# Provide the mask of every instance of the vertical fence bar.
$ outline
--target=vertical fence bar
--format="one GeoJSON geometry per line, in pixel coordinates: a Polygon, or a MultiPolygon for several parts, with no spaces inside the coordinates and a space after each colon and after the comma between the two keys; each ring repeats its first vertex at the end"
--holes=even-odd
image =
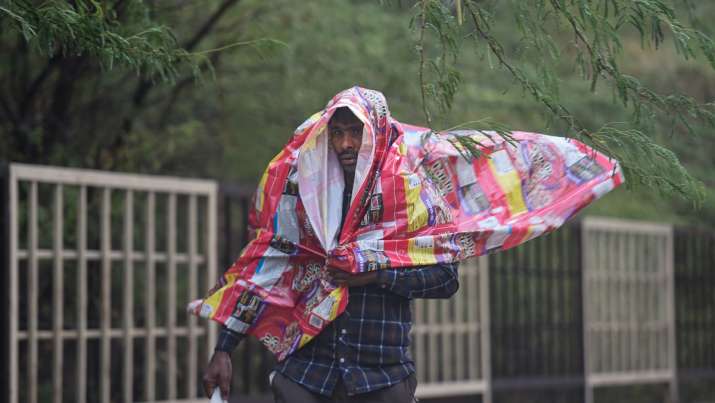
{"type": "Polygon", "coordinates": [[[470,272],[474,269],[470,267],[463,267],[470,263],[466,261],[460,270],[458,278],[462,284],[461,291],[454,297],[455,309],[455,323],[459,325],[454,334],[455,340],[455,358],[456,364],[455,368],[456,374],[454,380],[468,380],[469,378],[465,376],[463,362],[465,361],[459,356],[465,351],[464,342],[464,336],[469,337],[469,334],[478,330],[470,328],[474,318],[468,316],[465,321],[464,308],[464,300],[468,301],[469,293],[463,288],[469,278],[464,271],[470,272]]]}
{"type": "MultiPolygon", "coordinates": [[[[648,329],[643,326],[639,326],[638,337],[639,344],[638,351],[640,369],[648,369],[650,364],[648,350],[647,352],[648,329]]],[[[634,267],[635,271],[640,272],[642,271],[643,261],[641,247],[641,238],[636,234],[631,234],[634,259],[634,267]]],[[[646,300],[646,294],[644,291],[644,283],[640,281],[636,283],[635,293],[637,300],[642,302],[646,300]]],[[[647,314],[646,306],[643,309],[647,314]]],[[[641,321],[648,319],[646,318],[641,318],[641,321]]]]}
{"type": "Polygon", "coordinates": [[[607,257],[602,265],[602,271],[605,276],[604,281],[601,285],[602,295],[602,301],[608,301],[608,309],[605,316],[605,321],[608,331],[608,342],[605,346],[605,349],[608,353],[608,360],[605,372],[611,372],[618,367],[618,362],[619,356],[618,351],[619,347],[618,336],[619,325],[616,305],[620,297],[620,293],[617,287],[620,286],[617,275],[616,269],[615,271],[617,254],[615,250],[616,244],[614,234],[598,229],[598,234],[605,239],[606,249],[601,249],[609,252],[604,255],[607,257]]]}
{"type": "MultiPolygon", "coordinates": [[[[649,369],[653,368],[657,362],[657,357],[659,353],[658,348],[654,341],[657,330],[654,330],[651,326],[647,326],[649,322],[658,317],[652,304],[647,303],[645,307],[646,315],[643,321],[647,325],[642,327],[645,329],[646,339],[645,347],[647,360],[646,361],[646,368],[649,369]]],[[[648,268],[651,263],[648,252],[648,238],[641,236],[640,239],[641,270],[648,276],[653,275],[649,272],[648,268]]],[[[641,291],[649,303],[651,291],[650,285],[646,282],[641,282],[641,291]]]]}
{"type": "MultiPolygon", "coordinates": [[[[515,313],[514,317],[516,326],[523,332],[514,332],[514,346],[517,350],[517,361],[520,365],[515,368],[515,374],[519,376],[525,376],[530,366],[529,354],[526,341],[527,337],[523,334],[526,329],[528,317],[527,318],[528,308],[527,304],[520,303],[512,305],[514,309],[515,313]]],[[[520,249],[514,249],[513,258],[510,263],[510,269],[513,276],[514,288],[515,295],[518,295],[519,301],[524,301],[528,296],[528,283],[519,272],[519,269],[525,267],[527,263],[524,258],[524,251],[520,249]]]]}
{"type": "Polygon", "coordinates": [[[154,192],[147,193],[145,237],[145,263],[146,267],[145,300],[145,379],[145,401],[150,402],[155,400],[155,337],[154,333],[155,323],[154,291],[155,281],[155,197],[154,192]]]}
{"type": "MultiPolygon", "coordinates": [[[[206,262],[208,286],[212,286],[216,281],[218,273],[217,272],[216,228],[217,206],[217,192],[215,186],[207,197],[206,221],[208,224],[206,227],[206,262]]],[[[208,347],[207,350],[207,360],[209,359],[212,351],[216,343],[216,326],[211,323],[212,321],[207,321],[207,335],[206,339],[208,347]]]]}
{"type": "Polygon", "coordinates": [[[548,332],[547,347],[549,362],[547,369],[549,375],[563,375],[560,365],[560,358],[564,357],[567,345],[572,335],[568,331],[560,332],[559,323],[560,321],[559,316],[563,315],[563,306],[558,304],[558,300],[559,292],[568,275],[563,269],[563,252],[557,248],[568,229],[564,228],[560,232],[552,233],[549,240],[546,244],[544,256],[545,267],[548,271],[546,294],[547,302],[547,320],[548,332]],[[563,335],[564,342],[560,344],[556,342],[559,334],[563,335]]]}
{"type": "Polygon", "coordinates": [[[541,334],[540,349],[541,353],[539,359],[541,364],[538,370],[540,375],[547,376],[552,374],[552,368],[554,352],[551,350],[550,340],[552,332],[552,313],[554,310],[552,303],[551,293],[554,284],[553,279],[553,261],[548,260],[550,256],[547,249],[552,245],[555,240],[552,236],[536,240],[535,248],[537,252],[536,260],[538,261],[540,275],[539,280],[540,291],[537,298],[544,302],[535,304],[540,306],[540,315],[533,319],[539,324],[539,333],[541,334]]]}
{"type": "Polygon", "coordinates": [[[424,319],[423,310],[423,303],[427,300],[420,299],[416,299],[412,301],[414,312],[413,320],[416,325],[413,329],[414,334],[415,356],[415,363],[417,370],[418,384],[426,382],[427,371],[425,369],[425,358],[426,356],[424,331],[427,327],[424,319]]]}
{"type": "MultiPolygon", "coordinates": [[[[657,368],[658,366],[659,356],[661,353],[657,347],[658,328],[653,325],[657,325],[658,311],[658,307],[653,305],[650,300],[652,294],[651,285],[645,281],[641,283],[648,302],[646,306],[648,312],[645,319],[645,326],[648,334],[648,354],[649,358],[648,369],[657,368]]],[[[653,252],[649,250],[649,237],[642,237],[644,246],[642,251],[643,255],[643,268],[647,276],[653,275],[649,269],[653,263],[652,254],[653,252]]],[[[659,268],[654,269],[659,272],[659,268]]]]}
{"type": "Polygon", "coordinates": [[[37,257],[38,241],[37,214],[37,181],[30,182],[29,207],[28,256],[28,274],[27,278],[28,300],[28,326],[27,332],[28,360],[28,366],[27,371],[28,379],[27,383],[28,397],[28,403],[37,403],[37,389],[38,347],[37,343],[38,317],[38,261],[37,257]]]}
{"type": "Polygon", "coordinates": [[[77,350],[77,403],[86,403],[86,387],[87,383],[86,379],[87,341],[87,264],[86,256],[87,238],[86,220],[87,208],[87,188],[83,184],[80,188],[77,216],[78,229],[77,240],[77,259],[78,269],[77,274],[78,304],[77,323],[78,327],[77,350]]]}
{"type": "MultiPolygon", "coordinates": [[[[638,355],[638,348],[639,326],[637,326],[638,317],[637,312],[637,306],[638,302],[637,293],[638,282],[637,277],[629,282],[628,286],[630,303],[628,309],[629,318],[628,322],[631,330],[629,347],[629,351],[627,363],[630,370],[639,370],[638,355]]],[[[624,259],[626,263],[626,267],[633,273],[637,275],[639,274],[638,270],[634,263],[634,249],[632,245],[633,234],[629,233],[623,235],[623,244],[625,247],[624,259]]]]}
{"type": "Polygon", "coordinates": [[[479,359],[483,352],[480,349],[479,341],[490,337],[486,330],[486,325],[483,320],[482,309],[483,297],[480,297],[481,293],[479,287],[483,279],[482,273],[489,257],[485,257],[474,258],[466,263],[473,267],[466,267],[466,283],[464,287],[465,298],[473,303],[467,303],[467,314],[470,321],[475,325],[467,335],[469,355],[469,375],[470,379],[476,379],[478,376],[483,378],[485,373],[482,369],[482,363],[479,359]],[[479,307],[474,306],[475,301],[479,301],[479,307]]]}
{"type": "Polygon", "coordinates": [[[539,330],[539,324],[536,320],[540,307],[538,301],[539,284],[542,274],[539,265],[537,253],[538,249],[535,242],[527,242],[521,246],[525,254],[524,262],[528,272],[526,276],[522,276],[527,292],[527,309],[525,309],[525,329],[533,335],[528,338],[524,338],[524,344],[528,359],[527,376],[532,376],[538,373],[539,361],[539,355],[543,336],[539,330]]]}
{"type": "Polygon", "coordinates": [[[53,253],[54,258],[53,271],[53,403],[62,403],[63,367],[63,337],[62,333],[63,327],[63,302],[64,298],[63,291],[63,229],[64,225],[63,221],[63,185],[57,184],[54,189],[54,214],[53,253]]]}
{"type": "Polygon", "coordinates": [[[497,332],[494,336],[492,345],[492,351],[495,356],[493,372],[499,377],[507,375],[510,360],[506,348],[509,341],[509,333],[506,328],[511,316],[511,311],[508,305],[506,296],[508,271],[504,264],[505,256],[507,252],[488,255],[488,259],[490,270],[493,270],[490,277],[494,278],[492,290],[493,290],[495,304],[490,304],[493,308],[491,312],[493,313],[492,329],[497,328],[497,332]]]}
{"type": "Polygon", "coordinates": [[[170,193],[168,197],[167,226],[167,261],[168,281],[167,304],[167,370],[167,382],[168,400],[176,399],[176,296],[176,193],[170,193]]]}
{"type": "Polygon", "coordinates": [[[9,249],[8,254],[9,264],[8,305],[8,325],[9,331],[7,348],[8,362],[8,390],[7,397],[9,403],[18,403],[19,374],[18,331],[19,324],[18,261],[17,255],[18,253],[18,238],[19,234],[18,215],[18,186],[16,172],[12,167],[9,167],[8,186],[9,212],[5,213],[9,221],[9,249]]]}
{"type": "MultiPolygon", "coordinates": [[[[715,313],[712,312],[713,303],[708,303],[707,296],[711,294],[714,284],[707,284],[708,277],[713,278],[712,273],[708,276],[708,269],[712,268],[713,260],[712,261],[713,246],[710,242],[711,233],[701,233],[699,237],[702,246],[692,263],[692,268],[693,278],[699,278],[698,285],[693,292],[695,301],[700,302],[710,307],[702,318],[691,319],[693,332],[696,336],[694,345],[695,350],[699,352],[698,367],[715,367],[715,358],[712,354],[708,354],[708,351],[713,351],[713,330],[712,323],[715,318],[715,313]]],[[[689,237],[690,243],[694,243],[695,233],[689,237]]]]}
{"type": "MultiPolygon", "coordinates": [[[[603,304],[604,308],[601,312],[601,316],[597,319],[597,323],[604,329],[600,337],[596,332],[595,336],[605,341],[595,353],[605,358],[601,362],[601,367],[593,369],[596,372],[608,372],[613,366],[613,321],[613,299],[609,294],[609,288],[612,281],[610,269],[613,257],[611,254],[599,255],[594,254],[594,270],[594,274],[599,276],[597,283],[599,296],[590,302],[599,305],[603,304]]],[[[593,229],[593,234],[601,240],[598,251],[611,251],[611,237],[598,229],[593,229]]]]}
{"type": "MultiPolygon", "coordinates": [[[[707,244],[707,251],[702,260],[701,267],[713,267],[715,264],[715,237],[713,232],[709,232],[701,236],[707,244]]],[[[715,303],[711,302],[708,307],[704,322],[704,326],[707,332],[712,336],[715,332],[715,303]]],[[[708,290],[715,289],[715,274],[711,269],[710,271],[698,270],[704,277],[704,284],[700,288],[702,293],[708,290]]],[[[706,363],[711,366],[715,366],[715,343],[709,343],[706,350],[704,351],[703,358],[706,363]]]]}
{"type": "MultiPolygon", "coordinates": [[[[706,251],[701,261],[701,267],[713,267],[715,264],[715,237],[713,232],[708,232],[702,235],[707,246],[706,251]]],[[[715,332],[715,303],[711,302],[708,306],[707,311],[705,316],[706,320],[703,320],[704,326],[707,332],[712,336],[715,332]]],[[[704,282],[700,287],[701,293],[710,290],[715,289],[715,273],[712,271],[697,270],[702,273],[704,282]]],[[[715,366],[715,348],[714,343],[709,343],[703,353],[703,360],[711,366],[715,366]]]]}
{"type": "Polygon", "coordinates": [[[591,266],[593,252],[597,247],[590,238],[589,226],[585,220],[581,226],[581,245],[579,246],[582,253],[582,260],[581,264],[582,272],[582,294],[583,336],[583,342],[584,383],[584,399],[585,403],[594,403],[593,387],[591,383],[592,365],[592,351],[590,325],[591,317],[591,293],[589,288],[590,284],[591,266]]]}
{"type": "Polygon", "coordinates": [[[100,319],[101,349],[100,353],[101,357],[100,377],[101,381],[101,401],[105,403],[109,403],[110,399],[111,342],[111,271],[111,226],[110,222],[111,208],[111,188],[105,187],[102,193],[102,201],[100,231],[101,229],[101,268],[102,272],[101,293],[101,310],[102,314],[100,319]]]}
{"type": "Polygon", "coordinates": [[[569,360],[572,356],[571,346],[573,342],[574,336],[570,325],[571,317],[570,313],[572,308],[567,308],[565,294],[567,288],[571,283],[571,276],[569,250],[563,247],[568,245],[568,240],[572,237],[574,224],[572,224],[567,227],[555,233],[556,236],[551,244],[551,254],[558,263],[553,265],[554,273],[558,278],[552,297],[554,300],[553,326],[554,331],[552,339],[553,349],[560,352],[558,359],[554,364],[554,371],[561,375],[571,375],[569,360]],[[560,341],[556,334],[562,334],[566,335],[565,340],[560,341]]]}
{"type": "Polygon", "coordinates": [[[677,371],[677,350],[676,329],[675,306],[675,280],[674,257],[674,230],[671,225],[665,237],[665,248],[664,252],[665,256],[666,290],[667,295],[666,316],[668,324],[668,366],[671,372],[671,376],[669,388],[670,396],[670,402],[675,403],[679,402],[679,389],[677,371]]]}
{"type": "Polygon", "coordinates": [[[661,319],[658,324],[660,329],[659,334],[660,334],[659,347],[663,352],[661,364],[663,369],[672,371],[672,364],[670,361],[670,329],[672,326],[670,319],[671,316],[669,311],[672,300],[669,291],[671,281],[670,280],[667,258],[667,243],[668,239],[667,235],[662,235],[657,238],[658,255],[662,258],[662,269],[658,276],[659,279],[658,284],[664,289],[666,297],[664,306],[663,306],[661,319]]]}
{"type": "MultiPolygon", "coordinates": [[[[702,356],[703,348],[707,344],[704,322],[695,317],[690,317],[690,331],[692,343],[692,349],[696,352],[692,367],[697,368],[703,366],[702,356]]],[[[692,279],[700,279],[700,275],[703,267],[700,263],[703,256],[697,252],[700,250],[697,247],[696,239],[693,233],[689,233],[684,243],[685,244],[686,254],[689,258],[687,262],[690,274],[692,279]]],[[[698,306],[706,301],[705,294],[707,289],[695,286],[694,289],[689,290],[692,296],[691,304],[698,306]]]]}
{"type": "Polygon", "coordinates": [[[573,329],[576,334],[575,341],[571,345],[569,351],[572,357],[578,357],[575,365],[568,365],[571,374],[576,373],[585,377],[584,369],[586,366],[584,362],[585,341],[584,338],[584,319],[583,315],[585,302],[586,300],[583,295],[583,279],[584,275],[583,266],[583,258],[584,252],[582,248],[583,224],[579,222],[570,233],[569,239],[566,244],[567,248],[566,253],[569,266],[569,273],[573,276],[570,285],[569,290],[564,290],[564,301],[570,300],[572,304],[577,305],[569,312],[569,320],[573,320],[573,329]]]}
{"type": "Polygon", "coordinates": [[[134,306],[133,302],[134,294],[133,236],[134,229],[133,224],[134,211],[133,206],[133,190],[126,190],[124,203],[123,246],[124,271],[123,276],[123,348],[124,352],[123,357],[123,378],[122,393],[124,402],[129,403],[133,402],[133,335],[134,323],[133,312],[134,306]]]}
{"type": "Polygon", "coordinates": [[[488,263],[489,261],[487,256],[481,256],[478,261],[479,269],[479,286],[480,308],[479,316],[481,317],[481,345],[480,343],[481,358],[482,378],[484,382],[483,403],[492,403],[492,379],[491,370],[492,366],[491,359],[491,320],[490,311],[489,272],[490,268],[488,263]]]}
{"type": "MultiPolygon", "coordinates": [[[[198,297],[197,286],[198,275],[197,272],[197,209],[197,198],[195,194],[189,195],[188,218],[188,262],[189,280],[188,284],[189,290],[189,301],[198,297]]],[[[188,347],[189,351],[188,362],[188,398],[195,398],[197,394],[196,386],[197,364],[196,322],[196,315],[189,315],[188,322],[188,347]]]]}
{"type": "Polygon", "coordinates": [[[428,312],[427,313],[427,319],[426,323],[428,326],[429,331],[428,335],[429,347],[428,353],[429,357],[429,382],[433,383],[438,381],[438,374],[439,369],[437,336],[440,332],[442,330],[440,326],[437,322],[437,308],[434,300],[430,300],[426,300],[428,312]]]}
{"type": "Polygon", "coordinates": [[[454,344],[452,341],[455,334],[456,327],[453,320],[450,320],[450,305],[453,301],[446,299],[440,299],[436,301],[439,306],[441,314],[440,329],[441,327],[442,355],[441,359],[442,371],[442,381],[450,381],[454,380],[452,376],[453,374],[453,358],[452,351],[454,344]]]}
{"type": "Polygon", "coordinates": [[[636,274],[628,265],[627,260],[627,256],[629,252],[625,246],[626,244],[627,233],[619,233],[617,236],[617,242],[619,249],[619,272],[622,279],[622,285],[621,294],[623,299],[622,308],[623,334],[621,344],[622,352],[621,357],[621,369],[625,371],[633,371],[633,367],[630,364],[630,355],[632,354],[631,343],[630,343],[634,336],[634,319],[630,314],[628,308],[636,306],[632,300],[632,288],[634,280],[633,276],[628,274],[636,274]]]}

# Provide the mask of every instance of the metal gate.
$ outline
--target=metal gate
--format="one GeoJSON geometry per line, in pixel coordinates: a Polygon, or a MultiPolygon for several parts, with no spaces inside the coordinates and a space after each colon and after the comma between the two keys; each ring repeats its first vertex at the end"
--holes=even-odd
{"type": "Polygon", "coordinates": [[[459,277],[460,287],[457,293],[449,299],[414,299],[414,319],[412,351],[417,369],[418,383],[417,396],[424,398],[482,393],[482,402],[491,403],[492,399],[491,388],[489,278],[488,256],[482,256],[462,263],[459,267],[459,277]]]}
{"type": "Polygon", "coordinates": [[[593,388],[599,386],[647,383],[670,383],[670,402],[678,401],[674,309],[673,244],[673,231],[671,226],[630,221],[586,218],[583,222],[583,240],[584,348],[586,391],[586,403],[594,402],[593,388]]]}
{"type": "Polygon", "coordinates": [[[8,277],[8,337],[7,352],[9,371],[7,402],[25,402],[145,401],[191,399],[198,397],[198,366],[203,364],[214,343],[215,328],[184,314],[184,304],[214,284],[216,273],[216,216],[217,184],[211,181],[10,164],[8,178],[9,220],[8,277]]]}

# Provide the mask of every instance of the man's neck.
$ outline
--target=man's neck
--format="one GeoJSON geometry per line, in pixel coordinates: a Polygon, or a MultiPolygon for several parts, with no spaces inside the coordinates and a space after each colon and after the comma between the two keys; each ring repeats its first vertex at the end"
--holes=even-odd
{"type": "Polygon", "coordinates": [[[354,180],[354,172],[349,172],[345,171],[343,172],[344,174],[345,190],[349,192],[353,192],[352,191],[354,180]]]}

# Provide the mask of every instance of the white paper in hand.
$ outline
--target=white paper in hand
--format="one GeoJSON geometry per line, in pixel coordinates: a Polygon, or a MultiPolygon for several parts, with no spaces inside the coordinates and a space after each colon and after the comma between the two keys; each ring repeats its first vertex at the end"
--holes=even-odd
{"type": "Polygon", "coordinates": [[[217,386],[214,390],[210,400],[210,403],[227,403],[227,401],[226,400],[222,400],[221,395],[220,388],[218,387],[217,386]]]}

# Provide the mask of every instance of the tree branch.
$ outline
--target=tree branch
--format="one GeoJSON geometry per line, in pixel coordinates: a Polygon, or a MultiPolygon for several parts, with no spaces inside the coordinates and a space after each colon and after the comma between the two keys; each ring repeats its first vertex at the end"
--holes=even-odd
{"type": "MultiPolygon", "coordinates": [[[[160,121],[158,126],[159,130],[165,128],[171,115],[174,106],[179,97],[180,92],[184,90],[194,79],[194,78],[190,76],[185,78],[173,87],[171,94],[167,103],[165,107],[160,115],[160,121]]],[[[222,53],[218,52],[212,54],[210,58],[211,64],[214,66],[218,65],[222,53]]]]}
{"type": "Polygon", "coordinates": [[[25,92],[22,101],[20,102],[19,115],[23,119],[28,113],[34,97],[37,94],[44,83],[56,67],[60,65],[61,57],[54,55],[47,63],[41,72],[35,78],[25,92]]]}
{"type": "MultiPolygon", "coordinates": [[[[205,37],[214,27],[222,17],[229,9],[237,4],[241,0],[225,0],[218,8],[204,23],[188,42],[182,47],[188,51],[193,50],[205,37]]],[[[135,109],[141,107],[149,92],[154,87],[152,80],[142,79],[135,89],[132,101],[135,109]]],[[[132,126],[132,118],[126,118],[126,131],[130,131],[132,126]]]]}
{"type": "Polygon", "coordinates": [[[212,29],[222,17],[229,9],[237,4],[241,0],[225,0],[219,7],[199,29],[195,34],[195,35],[182,47],[188,51],[192,51],[200,42],[212,29]]]}
{"type": "Polygon", "coordinates": [[[5,97],[0,95],[0,106],[4,112],[7,118],[2,120],[6,120],[12,122],[13,125],[17,124],[17,118],[14,113],[10,105],[7,101],[5,97]]]}
{"type": "Polygon", "coordinates": [[[578,40],[586,49],[591,61],[593,87],[598,76],[603,72],[603,78],[615,81],[616,84],[625,83],[625,89],[630,90],[633,96],[647,102],[666,114],[674,114],[676,118],[687,126],[688,124],[683,116],[694,112],[696,117],[706,121],[711,125],[715,126],[715,118],[711,112],[705,109],[690,97],[679,95],[670,99],[675,102],[668,103],[666,99],[652,91],[631,80],[626,82],[624,75],[619,71],[613,65],[601,51],[594,48],[572,14],[562,7],[558,1],[551,0],[552,7],[566,18],[578,40]]]}
{"type": "Polygon", "coordinates": [[[63,144],[67,141],[68,128],[70,125],[71,116],[69,113],[75,94],[76,85],[79,81],[79,77],[84,74],[88,61],[87,56],[77,56],[63,59],[60,68],[60,74],[55,83],[55,87],[52,94],[52,98],[47,113],[43,118],[44,122],[43,133],[40,146],[35,157],[39,160],[49,157],[52,153],[53,149],[59,144],[63,144]]]}
{"type": "Polygon", "coordinates": [[[427,0],[421,0],[421,17],[420,26],[419,51],[420,60],[419,69],[419,77],[421,93],[422,106],[427,125],[431,130],[432,124],[431,118],[426,101],[426,88],[427,84],[425,81],[424,73],[425,67],[425,38],[426,24],[427,0]]]}
{"type": "Polygon", "coordinates": [[[471,16],[477,32],[487,43],[491,52],[496,56],[500,64],[506,68],[513,77],[539,101],[543,103],[553,114],[566,122],[571,130],[575,130],[578,136],[583,136],[592,137],[576,120],[566,107],[558,103],[554,103],[542,95],[531,81],[527,78],[506,60],[503,49],[496,39],[485,30],[480,22],[483,18],[478,10],[475,10],[469,1],[465,3],[471,16]]]}

